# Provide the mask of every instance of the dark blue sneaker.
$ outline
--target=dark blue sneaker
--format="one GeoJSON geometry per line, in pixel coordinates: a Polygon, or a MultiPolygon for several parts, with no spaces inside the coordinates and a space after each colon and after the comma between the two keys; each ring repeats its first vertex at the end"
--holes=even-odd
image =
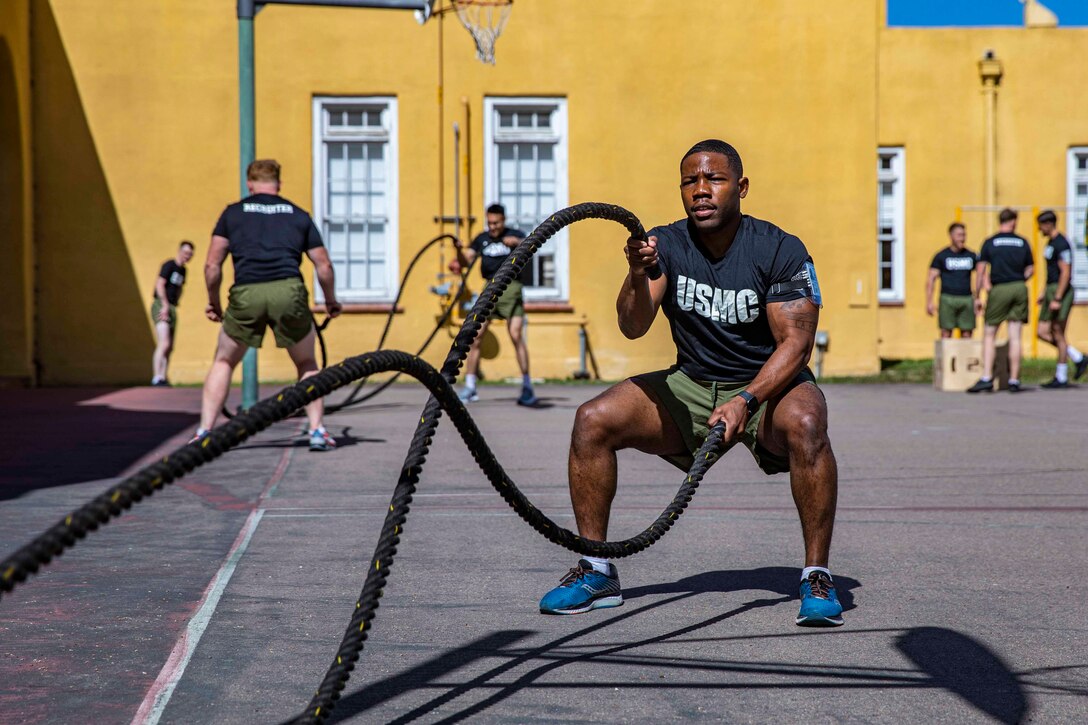
{"type": "Polygon", "coordinates": [[[517,401],[517,405],[530,407],[534,406],[538,403],[538,399],[535,395],[531,386],[522,386],[522,391],[520,396],[517,401]]]}
{"type": "Polygon", "coordinates": [[[800,626],[841,626],[843,622],[842,615],[842,607],[838,599],[832,579],[823,571],[814,571],[800,584],[801,606],[795,621],[800,626]]]}
{"type": "Polygon", "coordinates": [[[560,585],[547,593],[539,603],[540,612],[546,614],[573,614],[584,613],[597,608],[604,608],[622,606],[623,600],[617,570],[613,564],[609,564],[609,573],[605,575],[593,569],[590,563],[583,559],[562,578],[560,585]]]}

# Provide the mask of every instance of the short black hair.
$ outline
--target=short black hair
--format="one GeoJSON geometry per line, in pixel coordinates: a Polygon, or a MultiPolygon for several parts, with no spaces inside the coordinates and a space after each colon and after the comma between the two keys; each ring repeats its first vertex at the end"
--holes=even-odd
{"type": "Polygon", "coordinates": [[[191,241],[187,240],[182,240],[179,245],[179,249],[187,246],[195,251],[195,246],[191,241]]]}
{"type": "Polygon", "coordinates": [[[697,153],[716,153],[724,155],[728,159],[731,170],[735,173],[739,180],[743,176],[743,166],[741,158],[736,149],[730,144],[718,139],[707,139],[697,143],[688,150],[681,159],[681,166],[688,157],[697,153]]]}
{"type": "Polygon", "coordinates": [[[1016,211],[1010,208],[1004,208],[999,214],[999,222],[1004,223],[1015,220],[1019,217],[1016,211]]]}
{"type": "Polygon", "coordinates": [[[1049,223],[1056,224],[1057,222],[1057,217],[1054,211],[1050,210],[1045,210],[1037,216],[1037,224],[1049,223]]]}
{"type": "Polygon", "coordinates": [[[486,208],[486,213],[491,214],[498,214],[504,216],[506,215],[504,206],[498,203],[494,203],[486,208]]]}
{"type": "Polygon", "coordinates": [[[948,232],[950,235],[952,231],[957,228],[965,229],[965,226],[962,222],[956,221],[949,225],[948,232]]]}

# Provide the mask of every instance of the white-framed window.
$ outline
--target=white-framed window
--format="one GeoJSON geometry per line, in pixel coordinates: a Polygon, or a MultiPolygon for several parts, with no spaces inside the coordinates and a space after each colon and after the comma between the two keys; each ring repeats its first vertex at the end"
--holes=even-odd
{"type": "Polygon", "coordinates": [[[1086,227],[1088,216],[1088,147],[1070,147],[1067,157],[1067,210],[1066,229],[1068,238],[1073,249],[1073,271],[1072,282],[1075,292],[1075,302],[1088,302],[1088,252],[1086,252],[1086,227]]]}
{"type": "MultiPolygon", "coordinates": [[[[568,143],[566,98],[487,97],[484,102],[485,164],[485,204],[500,203],[506,208],[507,225],[529,233],[552,213],[568,205],[568,143]]],[[[569,298],[568,230],[563,229],[542,247],[531,261],[531,283],[526,285],[525,298],[532,300],[565,300],[569,298]]]]}
{"type": "Polygon", "coordinates": [[[878,262],[877,277],[878,302],[902,302],[904,298],[904,239],[905,217],[905,150],[901,147],[879,147],[878,153],[877,257],[878,262]]]}
{"type": "MultiPolygon", "coordinates": [[[[395,299],[399,268],[397,173],[397,105],[394,97],[314,97],[313,102],[313,178],[314,216],[335,270],[337,296],[344,302],[381,302],[395,299]]],[[[324,300],[320,287],[315,283],[315,300],[324,300]]]]}

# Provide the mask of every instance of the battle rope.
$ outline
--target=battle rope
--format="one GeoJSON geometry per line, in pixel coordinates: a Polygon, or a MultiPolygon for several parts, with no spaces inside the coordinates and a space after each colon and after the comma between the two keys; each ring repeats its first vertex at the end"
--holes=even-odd
{"type": "Polygon", "coordinates": [[[431,393],[408,450],[354,613],[333,661],[312,700],[294,722],[322,722],[332,710],[358,660],[385,587],[417,483],[443,409],[446,413],[489,481],[520,517],[548,540],[583,555],[618,558],[636,554],[659,540],[685,510],[702,478],[721,453],[721,424],[713,428],[671,504],[644,531],[624,541],[590,541],[557,525],[532,504],[505,473],[451,385],[483,321],[488,320],[501,293],[540,246],[564,226],[590,217],[621,222],[633,237],[645,236],[639,220],[620,206],[585,202],[556,213],[523,240],[484,289],[453,343],[441,372],[417,357],[398,351],[379,351],[349,358],[264,400],[210,432],[204,439],[187,445],[120,482],[68,516],[0,563],[0,592],[8,592],[88,534],[139,501],[318,398],[363,377],[386,371],[405,372],[420,381],[431,393]]]}
{"type": "MultiPolygon", "coordinates": [[[[467,284],[467,278],[479,257],[478,254],[461,273],[458,287],[428,336],[416,351],[414,356],[421,356],[444,326],[453,312],[460,303],[462,294],[467,284]]],[[[350,407],[357,406],[377,396],[397,381],[402,373],[398,372],[361,397],[357,397],[368,379],[359,380],[345,400],[334,404],[325,404],[325,414],[330,415],[350,407]]],[[[426,249],[436,242],[448,238],[456,241],[456,237],[446,234],[432,240],[420,250],[410,264],[403,277],[400,289],[391,309],[376,350],[382,350],[384,345],[396,308],[412,267],[426,249]]]]}

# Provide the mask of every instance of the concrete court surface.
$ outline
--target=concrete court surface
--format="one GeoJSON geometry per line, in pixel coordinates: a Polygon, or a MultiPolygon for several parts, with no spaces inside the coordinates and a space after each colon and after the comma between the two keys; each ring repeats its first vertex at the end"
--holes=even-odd
{"type": "MultiPolygon", "coordinates": [[[[1088,452],[1084,427],[1088,388],[967,397],[918,386],[826,386],[841,482],[832,569],[847,609],[844,628],[814,631],[793,625],[802,544],[786,476],[764,477],[742,448],[720,460],[675,528],[653,548],[619,564],[627,602],[620,608],[561,618],[538,615],[536,602],[577,559],[533,533],[491,489],[447,420],[439,429],[369,642],[332,719],[353,722],[1020,722],[1084,722],[1088,713],[1088,637],[1084,584],[1088,547],[1088,452]]],[[[133,508],[0,600],[0,723],[96,722],[280,723],[304,707],[334,655],[362,583],[392,487],[426,395],[420,386],[396,386],[370,403],[328,421],[344,445],[332,454],[311,454],[296,436],[298,420],[282,423],[133,508]]],[[[198,389],[0,391],[0,553],[7,554],[126,473],[183,443],[194,427],[198,389]]],[[[541,386],[542,408],[518,409],[515,388],[485,386],[471,412],[512,477],[544,512],[571,526],[564,464],[574,409],[600,386],[541,386]]],[[[613,538],[630,537],[653,519],[682,482],[678,472],[655,458],[628,452],[620,455],[621,481],[612,521],[613,538]]]]}

